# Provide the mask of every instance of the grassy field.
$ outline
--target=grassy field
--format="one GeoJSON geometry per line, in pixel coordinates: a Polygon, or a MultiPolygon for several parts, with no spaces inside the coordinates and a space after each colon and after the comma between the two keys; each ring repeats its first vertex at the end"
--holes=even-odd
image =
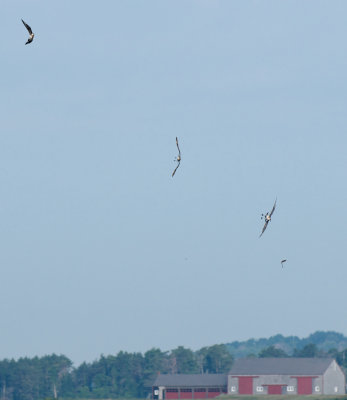
{"type": "MultiPolygon", "coordinates": [[[[227,395],[218,396],[216,399],[223,400],[256,400],[254,399],[263,400],[347,400],[347,395],[343,395],[339,396],[335,395],[326,396],[322,395],[305,395],[307,396],[299,395],[259,395],[255,396],[241,395],[233,395],[231,396],[227,395]]],[[[124,399],[120,398],[116,400],[146,400],[144,399],[124,399]]],[[[80,400],[101,400],[99,399],[77,399],[80,400]]],[[[105,400],[115,400],[113,399],[102,399],[105,400]]],[[[62,400],[70,400],[68,399],[59,399],[62,400]]]]}
{"type": "Polygon", "coordinates": [[[218,397],[221,399],[222,398],[226,400],[252,400],[256,399],[263,400],[336,400],[347,400],[347,395],[332,395],[328,396],[322,395],[304,395],[306,396],[300,395],[259,395],[255,396],[241,395],[234,395],[230,396],[228,395],[218,397]]]}

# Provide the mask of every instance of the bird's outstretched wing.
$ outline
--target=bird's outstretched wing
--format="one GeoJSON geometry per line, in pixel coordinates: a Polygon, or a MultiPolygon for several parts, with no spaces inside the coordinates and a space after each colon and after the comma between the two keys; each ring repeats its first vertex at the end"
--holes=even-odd
{"type": "Polygon", "coordinates": [[[265,223],[261,233],[259,237],[260,238],[265,231],[267,227],[269,221],[265,221],[265,223]]]}
{"type": "Polygon", "coordinates": [[[22,21],[24,25],[28,31],[30,35],[32,34],[32,30],[30,26],[24,22],[23,18],[22,21]]]}
{"type": "Polygon", "coordinates": [[[270,213],[270,217],[271,217],[275,210],[277,201],[277,197],[276,199],[272,209],[270,213]]]}
{"type": "Polygon", "coordinates": [[[178,162],[178,163],[172,174],[172,177],[175,175],[176,171],[180,165],[180,162],[178,162]]]}
{"type": "Polygon", "coordinates": [[[179,153],[179,157],[181,157],[181,154],[178,142],[178,138],[176,136],[176,143],[179,153]]]}

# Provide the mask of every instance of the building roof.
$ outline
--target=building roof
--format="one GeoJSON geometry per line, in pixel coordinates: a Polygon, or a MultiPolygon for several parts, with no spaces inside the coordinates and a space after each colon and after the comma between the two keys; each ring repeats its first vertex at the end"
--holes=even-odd
{"type": "Polygon", "coordinates": [[[227,374],[159,374],[156,378],[153,386],[178,387],[214,387],[227,386],[227,374]]]}
{"type": "Polygon", "coordinates": [[[251,358],[247,359],[236,359],[229,374],[232,375],[293,375],[297,376],[306,375],[322,375],[327,369],[329,365],[333,362],[333,358],[251,358]]]}

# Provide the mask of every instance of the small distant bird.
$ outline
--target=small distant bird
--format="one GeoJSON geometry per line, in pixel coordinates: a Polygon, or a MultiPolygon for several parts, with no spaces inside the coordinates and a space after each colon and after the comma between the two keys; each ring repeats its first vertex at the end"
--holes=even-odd
{"type": "Polygon", "coordinates": [[[176,161],[178,163],[172,174],[172,178],[175,175],[176,171],[180,165],[181,159],[181,154],[178,142],[178,138],[176,136],[176,143],[178,150],[179,154],[178,155],[175,159],[174,161],[176,161]]]}
{"type": "Polygon", "coordinates": [[[276,207],[277,197],[276,199],[272,209],[270,213],[268,211],[266,214],[262,214],[261,217],[262,220],[264,217],[265,223],[261,233],[259,237],[260,238],[266,229],[268,224],[271,220],[272,215],[274,212],[276,207]]]}
{"type": "Polygon", "coordinates": [[[283,264],[288,260],[284,259],[281,261],[282,268],[283,268],[283,264]]]}
{"type": "Polygon", "coordinates": [[[22,21],[24,25],[28,31],[29,33],[29,37],[26,43],[25,43],[26,45],[32,42],[34,38],[34,33],[33,33],[31,28],[28,24],[27,25],[23,19],[22,20],[22,21]]]}

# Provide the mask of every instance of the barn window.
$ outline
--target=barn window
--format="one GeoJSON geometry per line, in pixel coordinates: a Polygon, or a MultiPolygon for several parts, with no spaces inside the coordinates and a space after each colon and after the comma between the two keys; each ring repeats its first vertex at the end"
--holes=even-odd
{"type": "Polygon", "coordinates": [[[257,386],[256,389],[257,392],[263,392],[264,388],[261,386],[257,386]]]}
{"type": "Polygon", "coordinates": [[[218,388],[208,388],[208,392],[218,392],[219,394],[220,390],[219,388],[218,388]]]}
{"type": "Polygon", "coordinates": [[[191,388],[187,389],[188,388],[183,389],[183,388],[179,390],[182,392],[192,392],[192,389],[191,388]]]}
{"type": "Polygon", "coordinates": [[[194,391],[197,392],[205,392],[205,388],[195,388],[194,391]]]}
{"type": "Polygon", "coordinates": [[[230,391],[231,392],[235,392],[236,391],[236,387],[235,386],[231,386],[230,391]]]}
{"type": "Polygon", "coordinates": [[[294,386],[287,386],[287,391],[289,392],[293,392],[294,390],[294,386]]]}
{"type": "Polygon", "coordinates": [[[170,388],[172,389],[169,388],[165,390],[167,391],[165,392],[177,393],[178,391],[178,389],[174,389],[170,388]]]}
{"type": "Polygon", "coordinates": [[[319,386],[315,386],[315,391],[318,392],[320,391],[320,387],[319,386]]]}

